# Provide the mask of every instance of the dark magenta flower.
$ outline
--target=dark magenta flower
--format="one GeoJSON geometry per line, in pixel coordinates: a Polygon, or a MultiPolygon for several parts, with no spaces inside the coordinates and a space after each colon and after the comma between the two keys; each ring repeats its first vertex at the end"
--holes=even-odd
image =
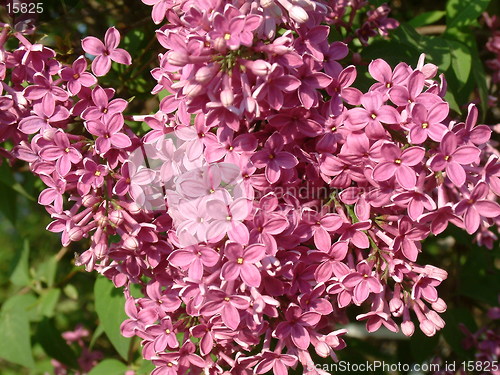
{"type": "Polygon", "coordinates": [[[281,169],[291,169],[298,164],[297,158],[292,154],[282,150],[284,146],[284,141],[282,136],[278,133],[274,133],[266,142],[263,149],[254,154],[251,159],[254,164],[257,168],[265,168],[265,175],[267,180],[271,183],[277,182],[281,175],[281,169]]]}

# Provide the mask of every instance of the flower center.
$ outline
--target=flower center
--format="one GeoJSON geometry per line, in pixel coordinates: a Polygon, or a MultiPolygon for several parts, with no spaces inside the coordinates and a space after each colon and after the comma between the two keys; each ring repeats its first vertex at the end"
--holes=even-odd
{"type": "Polygon", "coordinates": [[[425,129],[429,127],[429,124],[426,122],[425,122],[422,124],[422,128],[425,129]]]}
{"type": "Polygon", "coordinates": [[[388,83],[384,86],[386,86],[386,88],[391,88],[392,87],[392,83],[388,83]]]}
{"type": "Polygon", "coordinates": [[[227,40],[229,40],[231,38],[231,34],[229,33],[225,33],[224,35],[224,39],[227,40]]]}
{"type": "Polygon", "coordinates": [[[374,112],[372,115],[371,113],[371,118],[374,119],[376,119],[377,116],[374,112]]]}
{"type": "Polygon", "coordinates": [[[73,77],[75,80],[81,77],[80,76],[80,75],[75,73],[73,76],[73,77]]]}
{"type": "Polygon", "coordinates": [[[237,264],[243,264],[244,259],[242,257],[238,257],[240,258],[237,258],[237,264]]]}
{"type": "Polygon", "coordinates": [[[109,113],[108,112],[108,109],[106,108],[104,108],[102,112],[105,114],[109,113]]]}
{"type": "Polygon", "coordinates": [[[229,221],[231,221],[232,217],[230,216],[226,216],[226,220],[229,221]]]}
{"type": "Polygon", "coordinates": [[[396,159],[394,162],[395,164],[400,165],[402,163],[401,159],[396,159]]]}
{"type": "Polygon", "coordinates": [[[225,297],[224,300],[224,301],[229,302],[230,300],[230,298],[229,297],[225,297]]]}
{"type": "Polygon", "coordinates": [[[449,160],[451,156],[449,155],[448,155],[444,157],[444,160],[447,161],[449,160]]]}
{"type": "Polygon", "coordinates": [[[100,176],[101,174],[101,172],[97,170],[98,171],[95,171],[94,175],[96,176],[100,176]]]}
{"type": "Polygon", "coordinates": [[[170,334],[171,332],[171,330],[170,329],[166,329],[165,332],[166,334],[170,334]]]}
{"type": "Polygon", "coordinates": [[[70,151],[70,150],[67,146],[67,149],[66,147],[64,151],[67,153],[71,152],[70,151]]]}
{"type": "Polygon", "coordinates": [[[274,154],[270,154],[269,156],[269,160],[270,158],[271,160],[275,158],[275,155],[274,154]]]}

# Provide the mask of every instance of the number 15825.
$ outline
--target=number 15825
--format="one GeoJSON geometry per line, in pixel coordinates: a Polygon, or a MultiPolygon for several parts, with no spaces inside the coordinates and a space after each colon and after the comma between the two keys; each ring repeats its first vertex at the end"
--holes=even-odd
{"type": "Polygon", "coordinates": [[[34,14],[41,13],[44,11],[43,7],[43,3],[20,3],[16,2],[10,3],[10,2],[6,4],[7,11],[8,13],[19,14],[34,14]]]}

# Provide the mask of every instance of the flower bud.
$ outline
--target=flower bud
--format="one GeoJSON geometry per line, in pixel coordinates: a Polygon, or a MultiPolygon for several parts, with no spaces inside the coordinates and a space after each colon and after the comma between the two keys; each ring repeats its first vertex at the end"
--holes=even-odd
{"type": "Polygon", "coordinates": [[[317,354],[321,357],[326,358],[330,355],[331,351],[331,349],[325,342],[321,341],[320,341],[314,346],[317,354]]]}
{"type": "Polygon", "coordinates": [[[425,316],[435,325],[437,329],[441,329],[445,326],[445,322],[435,311],[431,310],[425,316]]]}
{"type": "Polygon", "coordinates": [[[121,238],[123,238],[123,247],[126,249],[134,251],[138,249],[140,245],[140,244],[136,237],[132,236],[125,235],[121,238]]]}
{"type": "Polygon", "coordinates": [[[188,64],[189,62],[189,57],[185,52],[175,51],[170,51],[168,54],[167,59],[168,63],[175,66],[184,66],[188,64]]]}
{"type": "Polygon", "coordinates": [[[228,107],[233,105],[234,101],[234,96],[232,90],[228,89],[223,89],[220,95],[221,102],[223,106],[228,107]]]}
{"type": "Polygon", "coordinates": [[[227,50],[227,46],[226,41],[223,37],[219,37],[215,39],[213,43],[213,48],[219,52],[221,53],[225,53],[227,50]]]}
{"type": "Polygon", "coordinates": [[[82,197],[82,203],[84,207],[90,207],[98,203],[99,201],[100,200],[96,197],[91,195],[86,195],[82,197]]]}
{"type": "Polygon", "coordinates": [[[186,96],[190,97],[194,97],[197,96],[202,92],[203,86],[199,84],[186,84],[183,88],[183,92],[186,96]]]}
{"type": "Polygon", "coordinates": [[[413,335],[415,330],[415,327],[413,322],[411,321],[405,321],[401,323],[401,330],[405,336],[409,337],[413,335]]]}
{"type": "Polygon", "coordinates": [[[108,216],[109,221],[114,224],[118,226],[122,224],[124,220],[123,213],[123,211],[121,210],[113,210],[108,216]]]}
{"type": "Polygon", "coordinates": [[[95,255],[96,255],[97,259],[102,259],[108,252],[108,248],[107,244],[103,243],[99,243],[97,244],[96,244],[93,250],[95,255]]]}
{"type": "Polygon", "coordinates": [[[398,298],[392,298],[389,303],[389,307],[392,314],[396,317],[402,316],[404,305],[402,300],[398,298]]]}
{"type": "Polygon", "coordinates": [[[439,298],[438,299],[436,302],[432,303],[432,307],[436,312],[441,313],[445,312],[447,308],[447,305],[443,299],[439,298]]]}
{"type": "Polygon", "coordinates": [[[69,240],[73,242],[78,241],[82,239],[84,234],[81,228],[79,227],[72,227],[68,233],[69,240]]]}
{"type": "Polygon", "coordinates": [[[195,80],[200,83],[205,83],[212,79],[217,71],[217,66],[215,65],[211,65],[213,66],[204,66],[197,70],[196,74],[195,75],[195,80]]]}
{"type": "Polygon", "coordinates": [[[246,65],[247,68],[254,74],[258,76],[265,76],[269,74],[271,68],[270,64],[263,60],[259,59],[260,60],[250,61],[246,65]]]}
{"type": "Polygon", "coordinates": [[[421,321],[419,326],[421,330],[425,335],[430,337],[433,336],[436,332],[436,328],[434,324],[429,320],[427,319],[425,319],[421,321]]]}
{"type": "Polygon", "coordinates": [[[297,6],[292,6],[292,7],[288,9],[289,16],[294,20],[299,23],[304,23],[308,21],[309,19],[308,13],[301,7],[297,6]]]}

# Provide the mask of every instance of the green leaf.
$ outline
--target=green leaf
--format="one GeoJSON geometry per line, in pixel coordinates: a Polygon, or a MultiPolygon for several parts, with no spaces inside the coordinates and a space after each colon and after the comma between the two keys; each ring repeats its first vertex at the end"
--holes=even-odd
{"type": "MultiPolygon", "coordinates": [[[[479,94],[481,103],[481,114],[484,121],[484,116],[488,109],[488,99],[489,91],[487,82],[487,78],[483,62],[480,57],[475,35],[472,33],[455,29],[451,31],[449,29],[443,36],[449,41],[453,41],[461,43],[465,45],[470,53],[471,63],[471,71],[473,86],[473,88],[477,90],[479,94]]],[[[458,90],[462,87],[450,87],[450,89],[458,90]]]]}
{"type": "Polygon", "coordinates": [[[415,28],[432,24],[438,21],[446,15],[446,11],[441,11],[435,10],[437,11],[431,11],[420,14],[409,21],[408,24],[415,28]]]}
{"type": "Polygon", "coordinates": [[[11,297],[4,303],[3,308],[5,310],[21,310],[25,312],[28,316],[29,321],[38,321],[39,317],[38,312],[36,308],[38,300],[33,294],[29,293],[25,294],[18,294],[11,297]]]}
{"type": "Polygon", "coordinates": [[[25,286],[29,285],[30,281],[29,268],[29,255],[30,251],[29,242],[26,238],[23,243],[22,250],[16,254],[16,258],[14,259],[12,271],[10,276],[10,280],[14,285],[19,286],[25,286]]]}
{"type": "Polygon", "coordinates": [[[127,370],[127,366],[123,363],[115,359],[107,359],[101,362],[88,373],[88,375],[123,375],[127,370]]]}
{"type": "Polygon", "coordinates": [[[89,349],[92,349],[94,345],[97,340],[104,332],[103,326],[101,325],[99,325],[94,331],[92,336],[91,341],[89,345],[89,349]]]}
{"type": "Polygon", "coordinates": [[[39,316],[52,317],[54,316],[54,312],[61,293],[60,289],[51,289],[42,293],[38,301],[37,309],[39,313],[39,316]]]}
{"type": "Polygon", "coordinates": [[[474,24],[480,15],[485,11],[491,0],[448,0],[446,7],[447,21],[447,28],[449,29],[462,28],[474,24]]]}
{"type": "Polygon", "coordinates": [[[120,326],[123,321],[128,318],[125,313],[124,310],[125,299],[121,290],[115,288],[114,284],[104,277],[98,277],[94,286],[95,308],[105,333],[117,351],[123,359],[127,359],[128,350],[131,340],[121,335],[120,326]]]}
{"type": "Polygon", "coordinates": [[[472,61],[471,52],[465,44],[454,41],[447,41],[451,52],[452,61],[451,66],[459,82],[463,85],[468,81],[470,74],[472,65],[472,61]]]}
{"type": "Polygon", "coordinates": [[[47,355],[72,368],[78,368],[77,356],[71,348],[62,337],[60,331],[55,326],[53,321],[45,318],[37,325],[36,338],[37,342],[41,345],[47,355]]]}
{"type": "Polygon", "coordinates": [[[35,366],[31,349],[31,341],[28,314],[21,308],[16,307],[12,302],[8,307],[4,305],[0,314],[0,357],[8,361],[27,367],[32,368],[35,366]]]}
{"type": "Polygon", "coordinates": [[[461,109],[454,95],[452,90],[448,90],[445,95],[445,99],[448,103],[450,108],[451,109],[461,115],[461,109]]]}
{"type": "MultiPolygon", "coordinates": [[[[430,36],[425,36],[418,34],[412,26],[407,24],[403,24],[391,34],[396,41],[404,45],[411,47],[415,50],[421,52],[425,52],[426,56],[426,61],[431,62],[438,66],[441,72],[445,71],[450,67],[451,61],[451,54],[447,41],[440,37],[430,36]]],[[[412,65],[412,61],[408,62],[412,65]]]]}
{"type": "Polygon", "coordinates": [[[78,299],[78,295],[79,295],[77,288],[72,284],[68,284],[64,287],[63,291],[66,296],[71,299],[76,300],[78,299]]]}
{"type": "Polygon", "coordinates": [[[37,280],[42,281],[46,283],[48,287],[52,287],[54,284],[57,268],[58,261],[55,254],[40,264],[36,270],[36,276],[35,276],[37,280]]]}

